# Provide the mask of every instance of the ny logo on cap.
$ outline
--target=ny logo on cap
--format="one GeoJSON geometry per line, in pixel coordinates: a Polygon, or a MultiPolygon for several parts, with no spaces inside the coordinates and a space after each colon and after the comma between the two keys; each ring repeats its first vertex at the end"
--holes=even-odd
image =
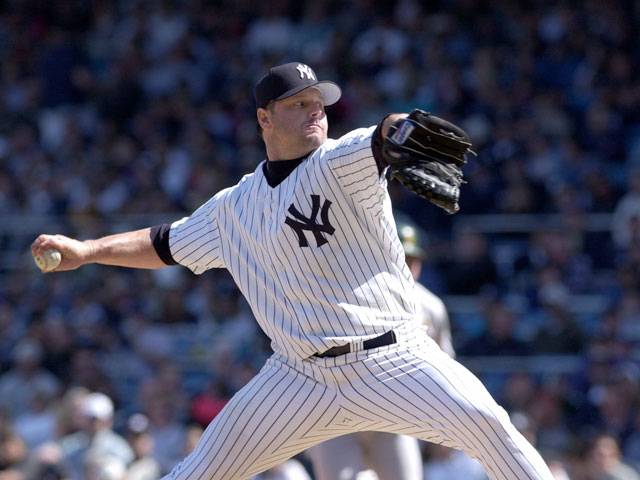
{"type": "Polygon", "coordinates": [[[315,76],[313,70],[308,66],[304,64],[298,64],[296,68],[300,73],[300,76],[301,80],[305,76],[310,80],[315,80],[315,76]]]}

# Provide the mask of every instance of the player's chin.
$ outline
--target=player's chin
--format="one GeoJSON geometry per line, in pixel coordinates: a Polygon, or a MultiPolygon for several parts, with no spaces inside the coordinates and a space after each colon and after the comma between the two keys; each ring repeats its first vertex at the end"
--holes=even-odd
{"type": "Polygon", "coordinates": [[[318,147],[324,143],[327,139],[327,135],[325,131],[320,128],[317,127],[305,128],[305,137],[306,141],[309,145],[314,147],[318,147]]]}

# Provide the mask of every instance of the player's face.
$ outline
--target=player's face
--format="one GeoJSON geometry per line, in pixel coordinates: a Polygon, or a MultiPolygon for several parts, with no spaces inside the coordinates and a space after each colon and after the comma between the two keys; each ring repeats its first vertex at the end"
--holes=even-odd
{"type": "Polygon", "coordinates": [[[309,88],[297,94],[288,98],[274,102],[273,107],[270,112],[270,133],[264,137],[269,141],[272,149],[278,149],[278,159],[283,160],[297,158],[307,154],[322,145],[327,138],[328,124],[324,108],[324,101],[320,91],[314,88],[309,88]]]}

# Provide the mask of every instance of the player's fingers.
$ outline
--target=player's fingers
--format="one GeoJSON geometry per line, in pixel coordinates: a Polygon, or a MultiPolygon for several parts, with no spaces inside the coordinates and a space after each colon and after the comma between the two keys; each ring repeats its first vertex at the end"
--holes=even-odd
{"type": "Polygon", "coordinates": [[[36,239],[31,246],[32,255],[35,256],[43,254],[47,249],[52,248],[62,251],[66,250],[65,245],[66,245],[65,240],[67,238],[62,235],[58,235],[40,234],[36,239]]]}
{"type": "Polygon", "coordinates": [[[48,239],[52,235],[40,234],[34,241],[31,245],[31,252],[34,257],[43,253],[46,244],[48,239]]]}

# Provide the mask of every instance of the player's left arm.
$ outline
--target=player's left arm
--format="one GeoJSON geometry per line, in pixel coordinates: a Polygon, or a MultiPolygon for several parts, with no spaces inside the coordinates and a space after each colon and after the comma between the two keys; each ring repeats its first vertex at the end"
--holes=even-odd
{"type": "Polygon", "coordinates": [[[390,126],[398,120],[408,117],[408,113],[391,113],[386,116],[381,123],[380,130],[380,139],[383,140],[387,136],[390,126]]]}
{"type": "Polygon", "coordinates": [[[385,139],[391,126],[397,121],[408,116],[408,113],[390,113],[385,116],[376,129],[373,135],[372,142],[372,152],[377,165],[379,174],[382,175],[388,166],[388,162],[382,152],[384,139],[385,139]]]}
{"type": "Polygon", "coordinates": [[[391,113],[386,116],[376,125],[351,131],[337,140],[328,142],[329,146],[326,150],[330,168],[341,187],[356,205],[362,205],[365,210],[372,208],[376,209],[381,206],[387,192],[385,173],[388,165],[385,160],[382,149],[385,136],[395,122],[407,116],[407,113],[391,113]]]}

